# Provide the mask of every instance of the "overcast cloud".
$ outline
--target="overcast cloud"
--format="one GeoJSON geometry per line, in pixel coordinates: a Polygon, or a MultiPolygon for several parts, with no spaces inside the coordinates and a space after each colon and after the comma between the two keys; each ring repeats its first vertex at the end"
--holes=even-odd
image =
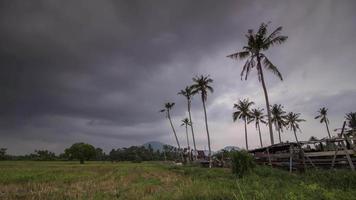
{"type": "MultiPolygon", "coordinates": [[[[247,81],[241,81],[239,76],[243,62],[227,59],[226,55],[238,51],[245,43],[244,35],[249,28],[257,29],[260,23],[271,21],[270,29],[283,26],[283,34],[290,37],[285,44],[271,49],[266,53],[270,59],[280,70],[284,78],[283,83],[272,74],[266,72],[266,79],[271,103],[282,103],[287,111],[300,112],[307,121],[301,125],[302,131],[299,135],[302,140],[306,140],[312,135],[322,138],[326,136],[325,127],[313,118],[321,106],[329,107],[331,129],[341,127],[345,112],[356,111],[356,65],[356,24],[356,1],[328,1],[324,0],[286,1],[159,1],[8,1],[0,2],[0,147],[5,147],[13,154],[29,153],[36,149],[48,149],[58,153],[75,142],[87,142],[108,150],[119,147],[142,144],[148,141],[159,141],[174,145],[174,139],[168,123],[162,114],[158,112],[166,101],[176,101],[172,114],[180,140],[183,144],[184,130],[179,121],[186,115],[186,100],[176,93],[190,83],[193,76],[208,73],[214,80],[215,93],[208,95],[208,115],[211,132],[212,146],[214,150],[230,145],[244,147],[243,123],[232,123],[232,106],[239,98],[250,98],[260,107],[265,108],[262,88],[253,71],[247,81]]],[[[192,114],[196,127],[197,142],[200,149],[207,148],[201,103],[199,97],[194,97],[192,114]]],[[[255,128],[252,124],[248,126],[250,147],[257,147],[259,142],[255,128]]],[[[268,128],[262,127],[264,144],[269,144],[268,128]]],[[[293,140],[292,134],[286,130],[281,137],[285,140],[293,140]]]]}

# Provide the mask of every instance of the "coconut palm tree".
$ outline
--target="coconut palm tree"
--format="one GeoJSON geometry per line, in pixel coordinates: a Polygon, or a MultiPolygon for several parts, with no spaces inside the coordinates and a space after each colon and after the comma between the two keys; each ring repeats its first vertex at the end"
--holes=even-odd
{"type": "Polygon", "coordinates": [[[254,121],[255,123],[256,129],[257,129],[259,133],[260,143],[261,147],[263,147],[262,138],[261,136],[260,123],[266,124],[267,123],[264,119],[265,116],[263,112],[264,109],[258,108],[254,108],[256,109],[252,109],[250,114],[251,116],[251,118],[249,122],[247,123],[250,123],[254,121]]]}
{"type": "Polygon", "coordinates": [[[285,120],[285,116],[286,112],[283,110],[283,106],[280,104],[273,104],[275,105],[271,106],[271,123],[274,124],[275,128],[278,132],[279,138],[279,142],[282,143],[281,136],[281,132],[283,132],[283,128],[286,124],[285,120]]]}
{"type": "Polygon", "coordinates": [[[168,102],[164,104],[164,109],[160,110],[160,112],[164,112],[166,113],[166,117],[167,117],[169,121],[175,137],[178,147],[178,149],[180,149],[180,145],[175,129],[172,122],[170,114],[170,110],[172,109],[175,104],[176,103],[170,102],[168,102]]]}
{"type": "Polygon", "coordinates": [[[210,76],[206,76],[200,75],[202,76],[197,76],[193,78],[193,82],[194,82],[192,86],[192,92],[193,94],[200,93],[203,105],[203,107],[205,119],[206,131],[208,140],[209,156],[208,154],[209,160],[209,168],[211,168],[212,167],[211,150],[210,136],[209,133],[207,116],[206,111],[206,104],[208,93],[209,92],[213,93],[214,90],[213,89],[210,85],[213,81],[214,80],[208,77],[210,76]]]}
{"type": "Polygon", "coordinates": [[[347,113],[345,117],[346,118],[348,127],[353,131],[356,130],[356,112],[349,112],[351,113],[347,113]]]}
{"type": "Polygon", "coordinates": [[[307,121],[303,119],[298,118],[300,117],[300,113],[296,113],[290,112],[286,115],[286,122],[287,128],[293,131],[294,133],[295,138],[297,143],[299,144],[299,141],[297,137],[296,132],[297,130],[301,131],[300,126],[299,128],[299,123],[302,122],[307,121]]]}
{"type": "Polygon", "coordinates": [[[248,151],[248,147],[247,130],[247,121],[252,118],[250,111],[250,107],[255,103],[246,99],[242,99],[244,100],[238,100],[240,101],[236,104],[234,104],[234,108],[236,108],[236,109],[235,113],[234,111],[232,116],[234,123],[237,119],[241,119],[244,121],[245,133],[246,148],[248,151]]]}
{"type": "Polygon", "coordinates": [[[318,110],[318,114],[315,118],[315,119],[319,119],[320,117],[320,123],[325,123],[327,131],[329,138],[331,138],[331,136],[328,125],[329,123],[329,121],[327,117],[327,113],[328,109],[324,107],[323,107],[318,110]]]}
{"type": "Polygon", "coordinates": [[[190,125],[192,136],[193,143],[194,147],[194,153],[196,160],[197,158],[197,150],[196,145],[194,132],[192,119],[191,114],[191,102],[193,94],[193,90],[191,86],[186,86],[186,88],[182,90],[177,94],[180,95],[184,96],[187,100],[187,104],[189,119],[190,125]]]}
{"type": "Polygon", "coordinates": [[[226,56],[233,59],[242,60],[248,58],[246,62],[243,67],[241,74],[241,80],[245,75],[245,80],[247,80],[248,75],[252,68],[256,67],[258,76],[258,80],[262,83],[266,104],[270,137],[271,143],[274,144],[273,132],[272,128],[270,107],[268,95],[266,86],[264,78],[263,68],[270,71],[282,80],[283,80],[282,76],[278,69],[267,57],[263,52],[269,49],[270,47],[284,43],[288,37],[281,35],[282,28],[281,26],[274,30],[271,34],[267,34],[267,28],[268,24],[262,23],[256,33],[252,29],[248,30],[246,35],[247,39],[247,45],[242,48],[242,51],[226,56]]]}
{"type": "Polygon", "coordinates": [[[182,121],[181,127],[182,126],[186,127],[185,128],[186,134],[187,143],[187,147],[189,155],[189,159],[191,159],[190,148],[189,140],[188,131],[188,126],[191,126],[191,124],[188,118],[184,118],[182,121]]]}

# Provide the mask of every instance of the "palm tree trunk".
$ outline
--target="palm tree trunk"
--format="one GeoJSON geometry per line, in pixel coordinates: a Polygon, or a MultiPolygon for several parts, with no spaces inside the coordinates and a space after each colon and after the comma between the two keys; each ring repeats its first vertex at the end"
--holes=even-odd
{"type": "Polygon", "coordinates": [[[248,150],[248,145],[247,132],[247,125],[246,118],[244,119],[245,133],[245,138],[246,146],[246,150],[248,150]]]}
{"type": "Polygon", "coordinates": [[[180,144],[178,140],[177,135],[172,122],[169,111],[168,112],[168,118],[172,129],[177,143],[179,150],[180,148],[180,144]]]}
{"type": "Polygon", "coordinates": [[[186,123],[185,127],[186,131],[187,143],[188,148],[186,149],[188,149],[188,153],[189,161],[191,160],[190,147],[189,143],[188,130],[187,126],[188,126],[186,123]]]}
{"type": "Polygon", "coordinates": [[[181,151],[180,144],[175,130],[171,119],[169,111],[167,113],[169,121],[170,121],[170,124],[172,128],[174,134],[178,147],[178,151],[180,152],[181,156],[182,162],[184,161],[183,154],[181,151]]]}
{"type": "Polygon", "coordinates": [[[203,97],[202,99],[204,112],[205,120],[206,129],[208,141],[209,155],[208,154],[209,160],[209,168],[213,167],[212,166],[211,151],[210,137],[208,127],[207,117],[206,110],[205,101],[203,97]]]}
{"type": "Polygon", "coordinates": [[[259,123],[257,124],[259,133],[260,143],[261,147],[263,147],[262,140],[260,127],[259,123]]]}
{"type": "Polygon", "coordinates": [[[296,130],[293,129],[294,134],[296,141],[298,144],[299,146],[300,144],[296,134],[296,130]]]}
{"type": "Polygon", "coordinates": [[[279,139],[280,143],[282,143],[281,138],[280,128],[278,128],[279,139]]]}
{"type": "Polygon", "coordinates": [[[262,69],[260,61],[260,57],[258,56],[257,55],[258,67],[257,65],[261,80],[264,93],[266,104],[268,120],[268,123],[270,135],[271,144],[273,145],[274,143],[273,132],[271,120],[271,115],[269,103],[268,95],[265,83],[262,69]]]}
{"type": "Polygon", "coordinates": [[[327,130],[329,138],[331,139],[331,135],[329,129],[327,122],[325,120],[325,123],[327,130]]]}
{"type": "Polygon", "coordinates": [[[194,147],[194,151],[195,159],[197,159],[197,152],[195,138],[194,132],[192,119],[191,114],[191,104],[189,100],[188,101],[188,109],[189,119],[191,124],[190,125],[192,134],[192,138],[194,147]]]}

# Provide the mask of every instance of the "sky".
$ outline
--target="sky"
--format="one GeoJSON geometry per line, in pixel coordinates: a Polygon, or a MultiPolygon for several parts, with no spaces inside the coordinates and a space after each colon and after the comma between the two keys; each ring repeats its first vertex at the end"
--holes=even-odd
{"type": "MultiPolygon", "coordinates": [[[[139,145],[149,141],[158,141],[175,146],[175,140],[165,115],[159,112],[165,102],[176,102],[171,114],[180,142],[185,146],[185,130],[180,121],[187,116],[186,99],[176,94],[186,86],[192,84],[192,77],[199,75],[209,75],[213,80],[214,93],[208,94],[207,113],[213,151],[228,146],[238,146],[244,148],[245,141],[243,123],[239,121],[234,123],[232,119],[233,106],[239,99],[248,98],[255,102],[255,107],[265,108],[262,86],[253,70],[246,81],[241,81],[240,74],[244,62],[230,59],[225,56],[241,50],[246,43],[245,35],[248,29],[257,29],[262,22],[269,22],[269,33],[279,26],[283,27],[282,34],[289,37],[284,44],[273,47],[265,53],[281,72],[285,80],[281,81],[274,75],[265,71],[266,84],[271,104],[282,104],[286,110],[300,113],[305,122],[301,123],[301,131],[297,136],[302,140],[308,140],[312,135],[321,138],[327,136],[325,126],[314,119],[319,108],[324,106],[329,108],[330,130],[341,127],[345,114],[356,110],[356,36],[356,1],[305,0],[295,1],[276,0],[268,1],[161,0],[153,1],[93,1],[89,0],[69,1],[38,0],[32,1],[15,1],[5,0],[0,2],[0,147],[7,148],[10,154],[30,153],[37,149],[47,149],[58,154],[75,142],[87,142],[108,151],[115,148],[139,145]]],[[[208,149],[201,98],[194,96],[192,104],[192,116],[195,128],[198,149],[208,149]]],[[[258,134],[253,124],[248,124],[248,139],[250,148],[256,148],[259,144],[258,134]]],[[[263,125],[261,130],[264,145],[270,145],[268,129],[263,125]]],[[[282,133],[282,140],[294,141],[293,133],[287,130],[282,133]]],[[[279,137],[275,131],[275,141],[279,137]]]]}

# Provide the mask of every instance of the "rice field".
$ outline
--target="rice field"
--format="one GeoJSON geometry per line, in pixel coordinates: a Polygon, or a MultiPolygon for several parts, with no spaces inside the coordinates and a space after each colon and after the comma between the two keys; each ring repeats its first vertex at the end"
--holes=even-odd
{"type": "Polygon", "coordinates": [[[81,165],[77,162],[69,162],[11,161],[0,161],[0,199],[138,199],[148,200],[153,199],[208,199],[212,200],[263,199],[356,199],[356,174],[349,171],[309,171],[303,174],[290,174],[285,171],[258,166],[255,171],[242,179],[238,179],[227,169],[218,168],[210,169],[193,166],[175,166],[171,164],[156,162],[133,163],[127,162],[112,163],[108,162],[91,162],[81,165]]]}

